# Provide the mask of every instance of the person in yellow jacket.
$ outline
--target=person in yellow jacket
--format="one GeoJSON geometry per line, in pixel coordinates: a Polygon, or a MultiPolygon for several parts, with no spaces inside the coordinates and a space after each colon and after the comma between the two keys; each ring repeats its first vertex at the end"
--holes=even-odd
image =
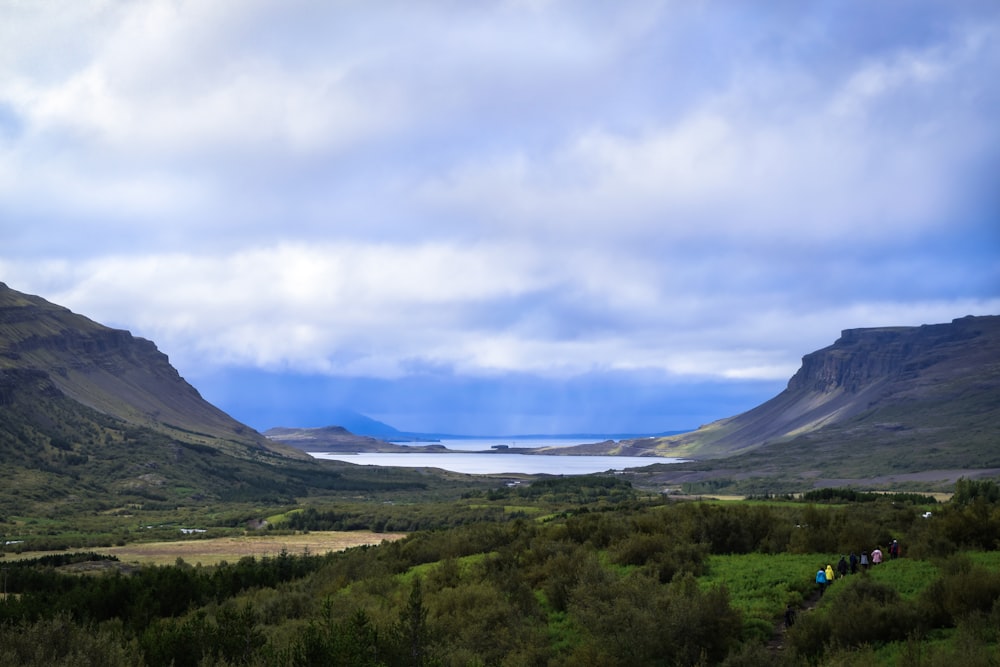
{"type": "Polygon", "coordinates": [[[835,573],[833,568],[831,564],[828,564],[825,569],[825,572],[827,585],[831,584],[835,578],[835,573]]]}

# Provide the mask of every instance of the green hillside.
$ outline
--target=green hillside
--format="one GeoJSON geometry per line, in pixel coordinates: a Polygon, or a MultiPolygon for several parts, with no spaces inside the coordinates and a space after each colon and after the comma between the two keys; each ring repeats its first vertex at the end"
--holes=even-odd
{"type": "Polygon", "coordinates": [[[403,494],[425,490],[429,486],[448,487],[450,475],[420,471],[366,468],[343,463],[317,460],[292,447],[268,439],[208,403],[177,372],[151,342],[103,326],[38,297],[23,294],[0,284],[0,461],[0,524],[9,516],[64,517],[105,512],[128,514],[166,512],[182,507],[207,507],[238,503],[272,506],[291,503],[308,496],[359,495],[389,491],[403,494]]]}

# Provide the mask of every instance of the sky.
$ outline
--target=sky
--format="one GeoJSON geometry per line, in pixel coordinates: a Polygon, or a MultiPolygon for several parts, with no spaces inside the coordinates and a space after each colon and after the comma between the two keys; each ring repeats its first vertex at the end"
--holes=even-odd
{"type": "Polygon", "coordinates": [[[648,433],[689,429],[751,408],[781,391],[805,354],[833,343],[846,328],[943,323],[962,316],[1000,314],[1000,5],[984,1],[773,1],[367,0],[0,0],[0,281],[156,343],[204,397],[254,428],[327,425],[336,410],[351,409],[407,431],[483,434],[542,433],[648,433]]]}

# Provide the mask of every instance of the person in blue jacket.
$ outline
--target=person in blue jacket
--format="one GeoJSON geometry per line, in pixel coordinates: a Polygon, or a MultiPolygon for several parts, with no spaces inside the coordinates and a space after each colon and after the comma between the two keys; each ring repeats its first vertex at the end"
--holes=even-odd
{"type": "Polygon", "coordinates": [[[815,581],[818,587],[820,595],[821,596],[824,594],[828,583],[825,568],[821,565],[820,569],[816,573],[815,581]]]}

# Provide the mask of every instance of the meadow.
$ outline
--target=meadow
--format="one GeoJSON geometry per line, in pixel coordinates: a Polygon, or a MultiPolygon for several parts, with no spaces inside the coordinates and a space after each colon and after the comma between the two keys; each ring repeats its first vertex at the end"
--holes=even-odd
{"type": "MultiPolygon", "coordinates": [[[[330,503],[272,513],[271,536],[259,542],[282,550],[209,564],[197,557],[125,568],[103,549],[75,555],[70,549],[46,560],[8,557],[2,561],[11,595],[0,604],[0,665],[214,665],[391,665],[552,665],[729,665],[901,665],[907,667],[996,665],[1000,615],[1000,490],[994,482],[960,482],[948,503],[910,494],[857,495],[849,490],[830,490],[807,499],[786,497],[744,501],[678,500],[641,493],[614,476],[581,476],[468,492],[446,501],[376,507],[330,503]],[[380,543],[327,552],[290,546],[330,525],[371,522],[422,526],[397,539],[369,532],[380,543]],[[862,545],[872,548],[897,537],[903,545],[903,557],[838,580],[819,599],[812,576],[817,568],[862,545]],[[95,577],[76,574],[82,563],[109,562],[95,577]],[[786,630],[781,621],[788,605],[797,611],[796,623],[786,630]]],[[[191,550],[218,540],[190,539],[191,550]]]]}

